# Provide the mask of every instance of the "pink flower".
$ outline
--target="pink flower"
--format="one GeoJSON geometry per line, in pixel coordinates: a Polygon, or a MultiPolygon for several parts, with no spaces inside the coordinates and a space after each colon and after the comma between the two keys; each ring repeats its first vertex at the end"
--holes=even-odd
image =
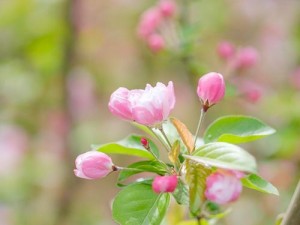
{"type": "Polygon", "coordinates": [[[141,17],[140,22],[138,26],[138,34],[141,38],[146,39],[152,34],[154,33],[158,26],[161,21],[161,17],[160,10],[156,7],[152,7],[143,13],[141,17]]]}
{"type": "Polygon", "coordinates": [[[227,60],[233,57],[235,53],[235,48],[230,42],[224,41],[220,43],[219,44],[217,50],[218,53],[220,57],[221,58],[225,60],[227,60]]]}
{"type": "Polygon", "coordinates": [[[153,34],[149,36],[147,42],[148,40],[148,45],[151,50],[156,53],[164,49],[165,45],[165,44],[164,40],[162,36],[158,34],[153,34]]]}
{"type": "Polygon", "coordinates": [[[74,172],[77,177],[88,179],[93,179],[102,178],[106,176],[111,172],[112,172],[114,166],[110,157],[107,155],[103,153],[95,151],[90,151],[79,155],[76,159],[75,163],[76,165],[76,169],[74,169],[74,172]]]}
{"type": "Polygon", "coordinates": [[[113,92],[110,98],[109,105],[108,105],[111,112],[115,115],[127,120],[133,120],[132,118],[131,105],[128,98],[129,98],[129,94],[130,92],[129,90],[123,87],[119,87],[115,92],[113,92]]]}
{"type": "Polygon", "coordinates": [[[175,14],[176,8],[177,7],[175,2],[172,0],[161,0],[158,6],[160,10],[162,16],[165,17],[171,17],[175,14]]]}
{"type": "Polygon", "coordinates": [[[157,193],[172,192],[176,189],[178,181],[178,179],[176,175],[172,175],[170,176],[159,176],[155,177],[153,183],[152,182],[152,187],[153,191],[157,193]]]}
{"type": "Polygon", "coordinates": [[[241,172],[237,171],[232,171],[218,170],[207,177],[206,182],[206,186],[205,195],[207,199],[216,203],[221,204],[226,204],[234,201],[238,199],[242,190],[242,185],[240,179],[245,175],[241,172]]]}
{"type": "Polygon", "coordinates": [[[225,92],[225,83],[222,75],[218,73],[213,72],[209,72],[211,73],[206,74],[200,78],[198,82],[197,93],[199,97],[203,104],[204,108],[206,110],[210,107],[218,102],[223,99],[225,92]]]}
{"type": "Polygon", "coordinates": [[[115,115],[120,117],[124,119],[134,121],[141,124],[149,126],[153,126],[167,119],[171,111],[174,107],[175,103],[175,97],[173,83],[170,81],[167,86],[159,82],[153,87],[147,83],[145,90],[137,89],[132,90],[128,91],[128,90],[124,88],[120,88],[115,91],[112,95],[110,99],[109,106],[110,111],[115,115]]]}
{"type": "Polygon", "coordinates": [[[238,69],[242,69],[249,68],[253,66],[257,63],[258,58],[258,54],[256,49],[251,47],[248,47],[240,49],[235,58],[233,62],[234,67],[238,69]]]}

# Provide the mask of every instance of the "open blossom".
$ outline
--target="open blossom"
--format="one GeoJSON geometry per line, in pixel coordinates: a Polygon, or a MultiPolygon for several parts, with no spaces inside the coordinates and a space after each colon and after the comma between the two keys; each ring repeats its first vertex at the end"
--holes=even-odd
{"type": "Polygon", "coordinates": [[[76,159],[75,163],[76,165],[76,169],[74,169],[74,172],[77,177],[88,179],[95,179],[102,178],[106,176],[111,172],[114,170],[114,166],[110,157],[107,155],[103,153],[95,151],[90,151],[79,155],[76,159]]]}
{"type": "Polygon", "coordinates": [[[198,83],[197,92],[198,96],[204,105],[205,108],[208,108],[217,103],[221,100],[223,99],[225,92],[225,83],[222,75],[218,73],[213,72],[209,72],[211,73],[206,74],[199,79],[198,83]]]}
{"type": "Polygon", "coordinates": [[[226,204],[234,201],[238,199],[242,190],[242,184],[240,180],[244,175],[242,172],[236,171],[232,171],[218,170],[207,177],[206,182],[206,186],[205,195],[207,199],[216,203],[221,204],[226,204]]]}
{"type": "Polygon", "coordinates": [[[176,189],[178,181],[178,179],[176,175],[172,175],[170,176],[159,176],[155,177],[153,183],[152,182],[152,187],[153,191],[157,193],[172,192],[176,189]]]}
{"type": "Polygon", "coordinates": [[[129,90],[125,88],[119,88],[112,94],[108,105],[110,110],[113,114],[122,118],[128,120],[134,121],[141,124],[149,126],[153,126],[167,119],[171,111],[175,105],[175,96],[174,91],[173,82],[170,81],[167,86],[159,82],[153,87],[147,83],[145,90],[137,89],[129,90]]]}

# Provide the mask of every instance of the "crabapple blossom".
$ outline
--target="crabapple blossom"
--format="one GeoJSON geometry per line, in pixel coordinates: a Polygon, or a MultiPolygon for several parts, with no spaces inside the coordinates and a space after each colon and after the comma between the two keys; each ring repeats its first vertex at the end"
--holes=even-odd
{"type": "Polygon", "coordinates": [[[218,54],[220,57],[221,58],[225,60],[231,59],[234,56],[235,52],[235,48],[232,43],[225,41],[223,41],[218,45],[217,50],[218,54]]]}
{"type": "Polygon", "coordinates": [[[240,180],[244,175],[244,174],[238,171],[228,171],[218,170],[209,176],[208,176],[206,180],[206,186],[205,195],[207,199],[218,204],[226,204],[234,201],[238,199],[242,190],[242,185],[240,180]]]}
{"type": "Polygon", "coordinates": [[[240,49],[236,56],[234,61],[233,63],[235,68],[240,69],[250,68],[256,64],[258,59],[258,54],[256,49],[252,47],[246,47],[241,49],[240,49]]]}
{"type": "Polygon", "coordinates": [[[165,46],[165,42],[162,36],[158,34],[157,34],[153,33],[155,34],[150,35],[147,40],[149,48],[154,52],[155,52],[155,53],[160,51],[164,49],[165,46]]]}
{"type": "Polygon", "coordinates": [[[172,192],[175,190],[178,182],[178,179],[176,175],[171,175],[169,176],[159,176],[155,177],[153,183],[152,182],[152,187],[153,191],[157,193],[172,192]]]}
{"type": "Polygon", "coordinates": [[[74,169],[74,172],[77,177],[88,179],[95,179],[102,178],[106,176],[111,172],[114,171],[114,166],[110,157],[107,155],[101,152],[95,151],[90,151],[79,155],[76,159],[75,163],[76,165],[76,169],[74,169]]]}
{"type": "Polygon", "coordinates": [[[158,7],[160,10],[162,16],[168,18],[166,17],[171,17],[175,14],[176,8],[177,7],[175,2],[172,0],[161,0],[158,6],[158,7]]]}
{"type": "Polygon", "coordinates": [[[129,90],[125,88],[119,88],[112,94],[108,105],[110,110],[113,114],[122,118],[128,120],[134,121],[141,124],[149,126],[154,126],[162,122],[167,119],[171,111],[175,105],[175,97],[173,83],[174,82],[170,81],[167,86],[159,82],[153,87],[149,84],[147,84],[145,90],[137,89],[129,90]]]}
{"type": "Polygon", "coordinates": [[[143,39],[147,39],[150,35],[154,33],[158,26],[161,21],[161,14],[159,8],[155,7],[152,7],[143,13],[141,17],[140,22],[138,26],[138,35],[143,39]]]}
{"type": "Polygon", "coordinates": [[[225,92],[225,83],[222,75],[218,73],[214,72],[209,72],[211,73],[206,74],[199,79],[198,83],[197,92],[198,96],[202,102],[204,107],[206,110],[213,105],[217,103],[221,100],[223,99],[225,92]]]}

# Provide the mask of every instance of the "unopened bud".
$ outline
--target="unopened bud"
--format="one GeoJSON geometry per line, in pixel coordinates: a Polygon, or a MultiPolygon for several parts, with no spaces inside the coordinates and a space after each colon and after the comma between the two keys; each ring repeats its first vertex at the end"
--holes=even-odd
{"type": "Polygon", "coordinates": [[[141,138],[141,140],[140,141],[144,148],[148,150],[149,148],[149,141],[145,138],[141,138]]]}

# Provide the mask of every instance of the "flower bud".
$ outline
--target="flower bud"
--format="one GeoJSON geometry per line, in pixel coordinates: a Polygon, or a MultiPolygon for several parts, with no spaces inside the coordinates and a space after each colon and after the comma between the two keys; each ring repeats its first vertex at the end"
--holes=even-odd
{"type": "Polygon", "coordinates": [[[170,176],[159,176],[155,177],[153,182],[152,184],[152,188],[154,192],[159,193],[172,192],[176,189],[178,181],[178,179],[176,175],[172,175],[170,176]]]}
{"type": "Polygon", "coordinates": [[[79,155],[76,159],[75,163],[76,165],[76,169],[74,169],[74,172],[77,177],[88,179],[93,179],[102,178],[106,176],[111,172],[114,170],[114,166],[110,157],[107,155],[101,152],[95,151],[90,151],[79,155]]]}
{"type": "Polygon", "coordinates": [[[153,34],[159,25],[161,21],[161,17],[160,10],[156,7],[152,7],[143,13],[141,17],[140,22],[138,26],[138,34],[142,39],[146,39],[150,36],[149,35],[153,34]]]}
{"type": "Polygon", "coordinates": [[[148,150],[149,148],[149,143],[147,139],[145,138],[141,138],[141,140],[140,141],[144,148],[148,150]]]}
{"type": "Polygon", "coordinates": [[[256,50],[257,49],[255,49],[251,47],[248,47],[240,49],[236,56],[233,63],[235,68],[238,69],[244,69],[249,68],[253,66],[257,63],[258,58],[258,54],[256,50]]]}
{"type": "Polygon", "coordinates": [[[176,8],[176,3],[172,0],[161,0],[158,6],[160,10],[162,16],[165,17],[171,17],[175,14],[176,8]]]}
{"type": "Polygon", "coordinates": [[[236,173],[231,171],[225,171],[227,172],[220,171],[218,171],[211,174],[211,175],[206,178],[206,186],[205,195],[207,199],[218,204],[226,204],[234,201],[238,199],[242,190],[242,186],[241,182],[239,178],[243,178],[243,173],[239,172],[236,173]]]}
{"type": "Polygon", "coordinates": [[[148,43],[149,48],[154,52],[156,53],[164,49],[165,45],[165,44],[164,40],[162,36],[158,34],[153,34],[149,36],[147,41],[148,43]]]}
{"type": "Polygon", "coordinates": [[[202,103],[205,110],[205,112],[208,108],[217,103],[224,97],[225,91],[225,83],[222,75],[218,73],[213,72],[209,72],[211,73],[206,74],[200,78],[198,82],[197,93],[202,103]]]}
{"type": "Polygon", "coordinates": [[[220,43],[219,44],[217,50],[218,54],[222,59],[227,60],[233,57],[235,53],[235,49],[233,45],[229,42],[224,41],[220,43]]]}

